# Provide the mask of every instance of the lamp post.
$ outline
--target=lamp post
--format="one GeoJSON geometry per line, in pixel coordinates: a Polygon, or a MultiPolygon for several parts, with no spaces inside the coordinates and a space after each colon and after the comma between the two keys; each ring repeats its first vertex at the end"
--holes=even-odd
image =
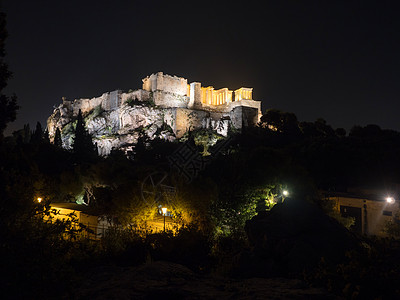
{"type": "Polygon", "coordinates": [[[285,199],[285,196],[286,198],[289,194],[288,190],[283,190],[281,196],[280,195],[281,200],[277,202],[282,203],[283,203],[285,199]]]}
{"type": "Polygon", "coordinates": [[[393,197],[389,196],[386,198],[386,202],[390,204],[391,204],[395,202],[395,199],[393,197]]]}
{"type": "Polygon", "coordinates": [[[161,208],[164,218],[164,233],[166,228],[166,223],[165,222],[166,222],[165,218],[166,216],[167,208],[165,207],[163,207],[161,208]]]}

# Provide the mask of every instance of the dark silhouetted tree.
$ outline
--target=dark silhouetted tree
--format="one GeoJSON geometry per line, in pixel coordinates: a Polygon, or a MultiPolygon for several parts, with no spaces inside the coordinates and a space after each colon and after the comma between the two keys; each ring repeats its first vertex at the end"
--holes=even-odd
{"type": "Polygon", "coordinates": [[[335,132],[338,137],[345,137],[346,135],[346,130],[343,128],[339,128],[335,129],[335,132]]]}
{"type": "Polygon", "coordinates": [[[47,129],[46,129],[43,134],[43,142],[47,144],[50,144],[50,139],[49,134],[47,129]]]}
{"type": "Polygon", "coordinates": [[[23,129],[18,130],[13,132],[13,135],[17,143],[18,144],[20,145],[29,143],[31,139],[31,136],[32,132],[31,132],[29,124],[25,124],[23,128],[23,129]]]}
{"type": "Polygon", "coordinates": [[[336,135],[334,130],[331,126],[327,124],[326,120],[322,119],[323,118],[318,118],[314,123],[317,129],[321,134],[322,136],[327,137],[332,137],[336,135]]]}
{"type": "Polygon", "coordinates": [[[54,145],[61,148],[62,147],[62,143],[61,132],[59,128],[57,126],[54,139],[54,145]]]}
{"type": "Polygon", "coordinates": [[[96,148],[93,144],[91,135],[88,132],[85,128],[85,124],[82,115],[81,110],[79,110],[75,132],[75,136],[73,146],[73,152],[76,154],[78,158],[83,159],[88,159],[92,157],[96,156],[96,148]]]}
{"type": "MultiPolygon", "coordinates": [[[[320,118],[313,123],[314,122],[301,122],[299,125],[301,131],[304,136],[309,138],[322,137],[333,137],[337,135],[337,134],[333,128],[329,125],[327,123],[324,119],[320,118]]],[[[339,131],[339,133],[343,134],[343,131],[339,131]]],[[[344,136],[346,133],[344,130],[344,136]]]]}
{"type": "Polygon", "coordinates": [[[35,130],[32,134],[31,137],[31,142],[34,144],[38,144],[42,142],[43,140],[43,130],[40,122],[37,122],[35,130]]]}
{"type": "Polygon", "coordinates": [[[300,132],[297,118],[295,114],[274,109],[269,109],[261,118],[261,126],[269,128],[278,132],[294,135],[298,135],[300,132]]]}
{"type": "Polygon", "coordinates": [[[31,133],[30,126],[29,124],[25,124],[23,130],[24,131],[23,140],[24,143],[29,143],[31,139],[31,133]]]}
{"type": "Polygon", "coordinates": [[[349,134],[350,137],[367,138],[379,137],[379,136],[383,134],[383,132],[379,125],[372,124],[368,124],[367,126],[363,127],[357,125],[352,127],[349,134]]]}
{"type": "Polygon", "coordinates": [[[7,82],[10,78],[12,74],[8,69],[8,65],[4,62],[5,52],[5,41],[7,37],[6,22],[6,17],[4,13],[0,12],[0,140],[2,140],[4,131],[8,124],[16,119],[16,113],[19,108],[16,101],[17,99],[15,95],[11,96],[7,96],[3,94],[3,89],[7,86],[7,82]]]}

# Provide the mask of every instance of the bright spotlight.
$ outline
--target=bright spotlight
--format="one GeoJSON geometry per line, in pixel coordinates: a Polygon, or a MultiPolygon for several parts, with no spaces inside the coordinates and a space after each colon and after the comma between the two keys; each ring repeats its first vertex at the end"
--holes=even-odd
{"type": "Polygon", "coordinates": [[[283,190],[282,194],[284,195],[282,196],[286,196],[285,197],[289,195],[289,192],[287,190],[283,190]]]}
{"type": "Polygon", "coordinates": [[[40,204],[43,199],[40,197],[38,197],[37,200],[38,204],[39,202],[40,204]]]}
{"type": "Polygon", "coordinates": [[[164,216],[166,215],[167,209],[166,207],[162,207],[161,209],[164,216]]]}
{"type": "Polygon", "coordinates": [[[389,197],[386,198],[386,202],[390,204],[394,203],[395,201],[395,199],[394,198],[389,196],[389,197]]]}

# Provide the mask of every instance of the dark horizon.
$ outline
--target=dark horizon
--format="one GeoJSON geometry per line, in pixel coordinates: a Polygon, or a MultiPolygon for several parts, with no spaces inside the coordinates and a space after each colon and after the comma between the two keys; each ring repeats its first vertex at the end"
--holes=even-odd
{"type": "Polygon", "coordinates": [[[300,121],[313,121],[322,117],[335,128],[342,127],[348,130],[354,125],[376,124],[386,129],[400,130],[397,113],[400,108],[398,97],[400,41],[397,32],[400,27],[395,4],[379,1],[358,2],[338,1],[330,3],[315,1],[300,3],[296,1],[230,3],[225,1],[190,5],[184,1],[173,2],[155,1],[151,2],[121,1],[111,3],[107,1],[69,1],[61,4],[46,0],[39,3],[24,1],[4,1],[3,9],[7,15],[7,29],[10,37],[6,40],[7,61],[14,76],[9,82],[7,93],[16,93],[21,108],[16,121],[8,126],[6,135],[28,123],[33,127],[38,120],[44,125],[53,110],[53,105],[61,104],[61,96],[71,99],[96,97],[117,89],[127,90],[141,88],[141,79],[158,71],[187,78],[189,82],[196,81],[219,88],[235,89],[242,86],[254,88],[253,99],[263,101],[262,110],[273,108],[295,113],[300,121]]]}

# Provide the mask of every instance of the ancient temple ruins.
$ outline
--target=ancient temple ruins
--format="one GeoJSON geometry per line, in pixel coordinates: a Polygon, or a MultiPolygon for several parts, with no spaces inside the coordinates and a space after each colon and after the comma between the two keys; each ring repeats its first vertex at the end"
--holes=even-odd
{"type": "Polygon", "coordinates": [[[107,155],[114,148],[128,151],[137,141],[139,135],[145,133],[151,138],[158,137],[170,140],[182,137],[187,131],[202,128],[213,130],[217,133],[226,136],[231,128],[240,129],[246,126],[253,126],[258,122],[261,115],[261,101],[252,100],[252,88],[242,87],[233,91],[226,88],[216,89],[212,86],[202,87],[200,82],[194,82],[188,83],[187,79],[158,72],[144,78],[142,88],[128,92],[116,91],[105,93],[101,96],[89,99],[77,99],[72,101],[64,98],[62,102],[48,119],[47,126],[51,138],[53,138],[57,127],[61,129],[63,146],[67,148],[72,147],[74,123],[80,109],[85,119],[87,128],[97,145],[101,155],[107,155]]]}

